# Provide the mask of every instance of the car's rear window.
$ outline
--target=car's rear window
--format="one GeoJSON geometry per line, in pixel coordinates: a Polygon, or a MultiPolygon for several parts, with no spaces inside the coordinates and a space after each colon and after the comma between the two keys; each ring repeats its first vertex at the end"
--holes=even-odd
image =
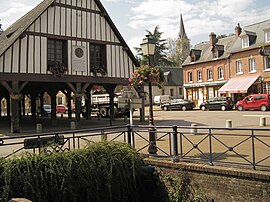
{"type": "Polygon", "coordinates": [[[267,97],[263,95],[261,96],[254,96],[254,99],[257,100],[265,99],[267,97]]]}

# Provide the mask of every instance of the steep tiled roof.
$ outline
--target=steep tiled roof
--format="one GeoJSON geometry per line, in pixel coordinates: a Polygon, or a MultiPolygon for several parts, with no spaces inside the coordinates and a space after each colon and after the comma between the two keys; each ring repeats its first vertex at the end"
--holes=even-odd
{"type": "MultiPolygon", "coordinates": [[[[218,40],[214,47],[212,47],[210,46],[210,42],[203,42],[196,45],[194,47],[191,51],[194,51],[194,53],[198,52],[199,49],[201,51],[200,58],[194,62],[192,62],[192,64],[194,64],[211,61],[213,60],[213,54],[212,49],[215,48],[219,51],[224,51],[222,55],[219,57],[214,59],[224,59],[228,57],[229,55],[229,50],[235,41],[235,37],[234,35],[219,39],[218,40]]],[[[192,57],[189,57],[184,61],[183,66],[187,66],[187,65],[191,64],[191,58],[192,57]]]]}
{"type": "Polygon", "coordinates": [[[44,0],[35,8],[33,9],[14,23],[14,24],[7,28],[0,36],[0,55],[2,55],[15,41],[20,35],[22,35],[25,30],[38,18],[40,14],[44,12],[47,8],[49,6],[55,1],[53,0],[44,0]]]}
{"type": "MultiPolygon", "coordinates": [[[[0,36],[0,56],[19,38],[31,25],[47,8],[55,2],[55,0],[43,0],[41,3],[17,21],[3,32],[0,36]]],[[[96,3],[100,10],[105,14],[104,16],[111,27],[114,31],[116,35],[121,43],[123,47],[127,49],[127,53],[132,60],[136,66],[140,66],[140,65],[137,59],[136,59],[128,46],[122,36],[109,16],[107,12],[100,1],[101,0],[95,0],[96,3]]]]}
{"type": "Polygon", "coordinates": [[[232,47],[230,51],[231,53],[243,51],[252,49],[257,48],[265,41],[264,36],[264,30],[270,29],[270,20],[266,20],[266,21],[259,22],[251,25],[245,26],[243,29],[243,31],[237,39],[232,47]],[[242,48],[242,38],[240,37],[246,36],[248,36],[246,35],[254,37],[255,41],[248,47],[244,48],[242,48]]]}
{"type": "Polygon", "coordinates": [[[181,86],[183,85],[183,81],[182,68],[176,67],[163,67],[164,75],[169,75],[169,72],[172,76],[172,79],[167,82],[164,83],[165,86],[171,85],[172,86],[181,86]]]}

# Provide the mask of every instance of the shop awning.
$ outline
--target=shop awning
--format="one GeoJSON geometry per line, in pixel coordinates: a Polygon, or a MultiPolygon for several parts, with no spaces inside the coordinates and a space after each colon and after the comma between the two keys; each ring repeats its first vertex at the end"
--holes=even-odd
{"type": "Polygon", "coordinates": [[[248,77],[232,78],[228,80],[228,82],[221,87],[218,91],[220,93],[227,93],[225,92],[234,93],[247,93],[248,88],[257,80],[259,76],[250,76],[248,77]]]}

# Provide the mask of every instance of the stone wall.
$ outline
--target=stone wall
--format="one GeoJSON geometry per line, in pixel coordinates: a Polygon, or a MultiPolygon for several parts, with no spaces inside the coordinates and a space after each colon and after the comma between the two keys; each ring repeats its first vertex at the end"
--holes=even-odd
{"type": "Polygon", "coordinates": [[[160,175],[160,177],[169,190],[173,190],[172,185],[168,181],[168,176],[172,177],[185,183],[186,190],[184,194],[188,194],[202,201],[216,201],[220,202],[235,201],[258,201],[263,202],[270,201],[270,173],[266,172],[232,168],[189,163],[179,162],[175,163],[170,161],[149,158],[144,160],[147,164],[155,166],[160,175]]]}

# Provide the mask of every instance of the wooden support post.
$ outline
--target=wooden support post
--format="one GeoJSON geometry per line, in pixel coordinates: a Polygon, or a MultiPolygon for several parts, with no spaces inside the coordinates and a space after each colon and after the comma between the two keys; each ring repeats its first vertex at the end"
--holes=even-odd
{"type": "Polygon", "coordinates": [[[80,121],[81,107],[82,96],[81,87],[81,83],[76,83],[76,91],[77,93],[75,95],[75,108],[76,124],[77,128],[80,128],[80,123],[81,119],[80,121]]]}
{"type": "Polygon", "coordinates": [[[67,100],[68,114],[68,118],[71,119],[72,117],[72,111],[71,98],[72,100],[71,94],[71,90],[68,90],[66,94],[67,100]]]}
{"type": "Polygon", "coordinates": [[[51,96],[50,94],[51,98],[51,117],[52,125],[56,125],[56,97],[57,91],[55,87],[52,87],[51,92],[51,96]]]}
{"type": "Polygon", "coordinates": [[[23,95],[22,98],[21,103],[22,101],[22,114],[24,117],[26,113],[25,102],[25,95],[23,95]]]}
{"type": "Polygon", "coordinates": [[[0,118],[2,115],[2,101],[3,97],[0,97],[0,118]]]}
{"type": "Polygon", "coordinates": [[[86,109],[86,118],[87,120],[91,118],[91,106],[90,108],[91,104],[91,98],[90,91],[88,88],[86,91],[86,98],[85,103],[86,107],[85,105],[86,109]]]}
{"type": "Polygon", "coordinates": [[[37,95],[36,94],[32,94],[30,95],[31,105],[31,117],[34,119],[36,119],[36,99],[37,95]]]}
{"type": "Polygon", "coordinates": [[[115,114],[114,111],[115,111],[114,108],[114,91],[116,87],[116,85],[105,85],[103,86],[109,95],[110,97],[110,126],[112,126],[112,122],[114,119],[115,114]]]}
{"type": "Polygon", "coordinates": [[[11,110],[12,114],[11,119],[11,132],[14,133],[18,133],[20,132],[20,128],[19,111],[19,103],[21,94],[20,96],[19,91],[19,82],[17,81],[13,81],[12,84],[12,94],[10,95],[11,101],[11,110]]]}
{"type": "Polygon", "coordinates": [[[9,94],[6,98],[7,108],[7,117],[10,117],[11,113],[11,105],[10,96],[9,94]]]}

